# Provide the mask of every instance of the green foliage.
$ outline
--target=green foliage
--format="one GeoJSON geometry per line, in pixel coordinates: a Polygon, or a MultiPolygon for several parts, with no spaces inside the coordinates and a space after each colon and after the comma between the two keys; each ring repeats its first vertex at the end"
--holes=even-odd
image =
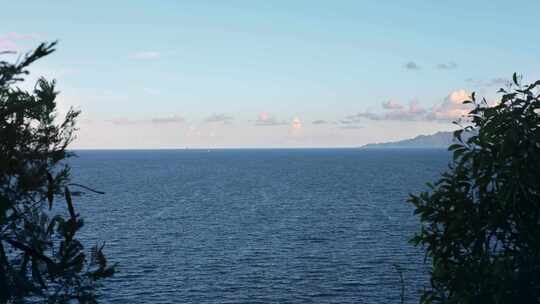
{"type": "Polygon", "coordinates": [[[89,257],[85,254],[82,243],[76,238],[76,234],[83,225],[83,220],[75,211],[71,193],[68,188],[70,169],[65,160],[74,155],[65,150],[73,140],[78,112],[71,108],[61,122],[57,122],[55,82],[39,78],[33,92],[24,91],[17,86],[29,72],[25,69],[33,62],[53,52],[55,43],[41,45],[17,63],[0,61],[0,303],[23,301],[28,298],[41,299],[49,303],[63,303],[74,301],[81,303],[96,303],[95,289],[99,279],[111,276],[114,272],[114,266],[109,267],[102,251],[103,246],[94,246],[89,257]],[[64,198],[69,215],[52,215],[50,211],[59,195],[64,198]]]}
{"type": "Polygon", "coordinates": [[[412,239],[413,243],[426,248],[426,257],[432,261],[431,286],[425,290],[421,299],[421,303],[540,303],[540,97],[538,93],[539,81],[529,85],[521,85],[519,77],[514,74],[512,85],[499,91],[502,95],[500,104],[489,106],[485,100],[477,101],[474,93],[468,102],[475,106],[467,117],[470,124],[453,133],[458,143],[448,147],[453,153],[453,159],[449,168],[435,184],[428,184],[430,191],[410,196],[410,202],[415,206],[422,223],[421,231],[412,239]],[[466,140],[461,139],[463,131],[473,135],[466,140]]]}

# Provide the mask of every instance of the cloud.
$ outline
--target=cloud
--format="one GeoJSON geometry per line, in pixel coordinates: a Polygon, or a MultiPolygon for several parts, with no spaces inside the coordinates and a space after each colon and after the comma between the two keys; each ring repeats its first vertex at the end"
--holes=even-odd
{"type": "Polygon", "coordinates": [[[507,87],[511,82],[510,80],[500,77],[496,77],[486,80],[479,80],[471,78],[466,79],[466,81],[474,86],[479,87],[507,87]]]}
{"type": "Polygon", "coordinates": [[[276,117],[270,115],[266,112],[261,112],[255,121],[255,125],[258,126],[274,126],[285,125],[289,124],[287,122],[278,120],[276,117]]]}
{"type": "Polygon", "coordinates": [[[462,117],[468,114],[471,109],[471,105],[464,105],[463,101],[470,99],[470,95],[465,89],[461,89],[452,92],[444,99],[442,103],[432,108],[427,118],[429,119],[436,120],[448,121],[457,119],[462,117]]]}
{"type": "Polygon", "coordinates": [[[132,59],[143,60],[148,60],[157,59],[161,57],[161,53],[160,53],[156,51],[139,51],[141,52],[136,52],[130,55],[131,60],[132,59]]]}
{"type": "Polygon", "coordinates": [[[390,101],[384,102],[382,104],[383,109],[392,110],[400,110],[404,108],[404,106],[392,100],[388,100],[390,101]]]}
{"type": "Polygon", "coordinates": [[[204,122],[211,123],[221,123],[226,124],[230,123],[233,119],[233,117],[225,114],[215,114],[208,117],[204,120],[204,122]]]}
{"type": "Polygon", "coordinates": [[[5,51],[17,51],[21,49],[20,43],[21,41],[30,40],[34,40],[40,38],[40,35],[34,34],[22,34],[14,32],[10,32],[6,34],[1,36],[0,37],[0,52],[5,51]]]}
{"type": "Polygon", "coordinates": [[[296,117],[292,120],[291,124],[291,128],[292,126],[293,130],[300,130],[302,128],[302,124],[301,120],[297,117],[296,117]]]}
{"type": "Polygon", "coordinates": [[[110,120],[108,121],[116,125],[120,126],[125,125],[131,125],[152,124],[156,125],[173,124],[180,124],[185,122],[185,119],[183,117],[176,115],[170,116],[156,117],[148,119],[143,119],[135,120],[123,117],[110,120]]]}
{"type": "Polygon", "coordinates": [[[446,63],[441,63],[436,65],[436,67],[437,69],[446,70],[456,69],[458,67],[457,63],[453,62],[450,62],[446,63]]]}
{"type": "Polygon", "coordinates": [[[408,121],[421,120],[427,111],[421,107],[417,101],[411,101],[407,106],[400,104],[396,102],[391,102],[391,104],[385,103],[382,104],[384,111],[380,113],[368,112],[362,112],[352,115],[346,116],[345,119],[341,120],[340,123],[345,125],[349,125],[356,124],[363,122],[363,120],[397,120],[408,121]]]}
{"type": "Polygon", "coordinates": [[[156,124],[173,124],[184,123],[185,121],[185,119],[184,118],[177,115],[172,115],[174,116],[164,117],[160,117],[152,118],[150,121],[151,123],[156,124]]]}
{"type": "Polygon", "coordinates": [[[315,120],[311,122],[313,123],[311,124],[318,125],[326,124],[329,123],[325,120],[315,120]]]}
{"type": "Polygon", "coordinates": [[[372,120],[380,120],[383,118],[380,114],[369,112],[361,112],[356,114],[347,116],[343,119],[339,121],[339,123],[345,125],[349,125],[356,124],[361,122],[365,119],[372,120]]]}
{"type": "Polygon", "coordinates": [[[417,63],[413,61],[408,61],[410,62],[407,62],[404,66],[405,69],[410,70],[420,70],[421,68],[417,63]]]}
{"type": "Polygon", "coordinates": [[[347,130],[354,130],[363,129],[364,127],[360,125],[344,125],[339,127],[342,129],[347,130]]]}
{"type": "Polygon", "coordinates": [[[365,120],[372,120],[377,121],[381,120],[404,121],[434,121],[447,122],[452,121],[467,115],[472,108],[471,105],[464,105],[463,101],[470,99],[469,93],[463,89],[451,92],[442,102],[432,107],[427,109],[423,107],[416,101],[412,101],[406,106],[393,101],[382,103],[383,112],[362,112],[352,115],[347,116],[338,123],[343,126],[352,126],[360,124],[365,120]]]}
{"type": "Polygon", "coordinates": [[[507,86],[511,84],[511,81],[507,79],[503,78],[492,78],[487,82],[487,86],[507,86]]]}
{"type": "Polygon", "coordinates": [[[384,120],[399,120],[410,121],[421,120],[426,112],[426,110],[420,106],[417,101],[411,101],[407,107],[404,106],[400,108],[395,108],[383,114],[384,120]]]}

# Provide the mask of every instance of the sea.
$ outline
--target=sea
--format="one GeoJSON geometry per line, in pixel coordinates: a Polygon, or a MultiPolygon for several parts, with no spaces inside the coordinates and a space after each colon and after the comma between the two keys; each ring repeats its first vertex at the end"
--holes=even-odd
{"type": "Polygon", "coordinates": [[[118,272],[100,288],[100,303],[399,303],[418,303],[419,293],[429,282],[429,262],[425,262],[425,250],[408,242],[421,226],[412,205],[407,202],[409,194],[427,190],[426,182],[435,180],[446,169],[450,159],[447,151],[438,149],[223,149],[201,150],[183,149],[179,150],[80,150],[71,161],[73,181],[106,193],[98,194],[86,191],[74,201],[77,210],[86,221],[80,235],[87,247],[105,242],[104,250],[110,263],[117,263],[118,272]]]}

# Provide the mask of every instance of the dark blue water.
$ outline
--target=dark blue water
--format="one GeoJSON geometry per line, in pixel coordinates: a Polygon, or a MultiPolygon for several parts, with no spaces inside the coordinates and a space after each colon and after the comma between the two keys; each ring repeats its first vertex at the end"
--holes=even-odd
{"type": "Polygon", "coordinates": [[[73,161],[74,181],[105,191],[105,195],[87,194],[77,200],[78,210],[87,219],[82,236],[92,244],[100,240],[107,240],[106,251],[111,261],[119,263],[119,273],[102,289],[104,303],[398,303],[400,294],[399,276],[392,265],[397,264],[404,270],[407,303],[417,303],[417,290],[425,284],[427,267],[423,263],[423,252],[406,242],[418,228],[418,221],[406,200],[409,193],[425,189],[425,182],[437,177],[448,162],[448,153],[440,150],[401,150],[313,149],[309,150],[238,150],[88,151],[78,151],[79,158],[73,161]]]}

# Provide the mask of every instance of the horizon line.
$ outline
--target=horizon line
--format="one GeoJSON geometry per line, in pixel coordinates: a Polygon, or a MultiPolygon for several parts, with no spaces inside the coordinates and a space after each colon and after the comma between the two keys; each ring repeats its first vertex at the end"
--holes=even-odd
{"type": "Polygon", "coordinates": [[[350,150],[354,149],[363,150],[415,150],[413,149],[422,150],[435,150],[447,149],[447,146],[406,147],[373,147],[367,148],[363,146],[356,146],[352,147],[219,147],[207,148],[203,147],[191,148],[160,148],[162,147],[154,148],[82,148],[68,149],[68,151],[139,151],[200,151],[223,150],[333,150],[350,150]]]}

